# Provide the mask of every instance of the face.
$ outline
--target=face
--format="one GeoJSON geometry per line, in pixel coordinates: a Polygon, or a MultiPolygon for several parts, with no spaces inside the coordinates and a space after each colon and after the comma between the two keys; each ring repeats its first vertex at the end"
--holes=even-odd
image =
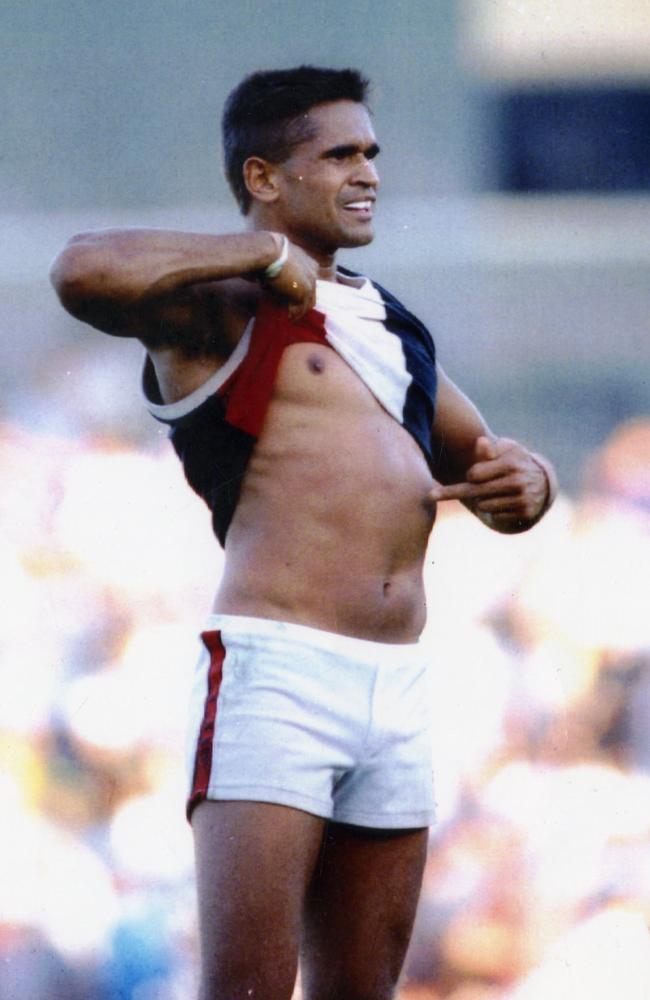
{"type": "Polygon", "coordinates": [[[308,250],[332,254],[339,248],[367,245],[374,237],[373,222],[374,207],[379,180],[374,162],[379,149],[368,113],[363,105],[350,101],[337,101],[316,106],[307,114],[315,129],[314,136],[297,146],[288,160],[276,167],[279,194],[275,207],[284,230],[291,239],[308,250]]]}

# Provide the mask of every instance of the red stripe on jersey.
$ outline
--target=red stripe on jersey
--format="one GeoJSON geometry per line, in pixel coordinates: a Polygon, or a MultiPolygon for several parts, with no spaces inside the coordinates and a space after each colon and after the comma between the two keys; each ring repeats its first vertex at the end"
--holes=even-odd
{"type": "Polygon", "coordinates": [[[187,816],[189,820],[196,805],[207,797],[212,768],[214,736],[216,726],[218,698],[223,674],[223,665],[226,653],[219,631],[202,632],[201,637],[210,655],[210,664],[208,674],[208,686],[203,717],[197,742],[194,772],[191,791],[187,806],[187,816]]]}
{"type": "Polygon", "coordinates": [[[287,308],[264,297],[258,308],[247,354],[220,392],[226,400],[226,419],[228,423],[257,438],[261,431],[274,387],[277,371],[285,348],[293,343],[311,342],[327,345],[324,314],[312,309],[298,321],[290,321],[287,308]]]}

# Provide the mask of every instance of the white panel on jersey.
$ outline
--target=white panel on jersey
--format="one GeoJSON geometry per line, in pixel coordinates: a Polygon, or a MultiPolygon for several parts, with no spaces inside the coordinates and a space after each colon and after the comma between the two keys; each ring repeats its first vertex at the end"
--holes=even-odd
{"type": "Polygon", "coordinates": [[[406,394],[411,382],[411,376],[407,369],[401,339],[385,328],[386,313],[385,306],[378,291],[367,278],[357,288],[352,280],[343,278],[346,283],[317,281],[316,309],[324,314],[327,341],[359,376],[382,405],[398,422],[402,423],[406,394]]]}

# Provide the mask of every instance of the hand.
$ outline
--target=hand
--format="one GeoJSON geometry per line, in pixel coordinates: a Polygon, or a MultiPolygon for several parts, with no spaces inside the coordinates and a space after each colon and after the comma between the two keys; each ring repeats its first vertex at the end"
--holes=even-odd
{"type": "Polygon", "coordinates": [[[263,284],[272,290],[275,294],[289,303],[288,309],[290,319],[295,320],[299,319],[303,316],[314,306],[316,297],[316,281],[318,273],[318,263],[297,245],[289,243],[289,249],[288,258],[277,276],[272,279],[262,278],[263,284]]]}
{"type": "Polygon", "coordinates": [[[529,451],[512,439],[504,438],[491,439],[482,435],[475,441],[474,460],[467,470],[465,482],[446,486],[436,483],[429,495],[429,500],[438,501],[454,499],[463,500],[480,518],[483,514],[491,525],[501,531],[520,531],[532,526],[542,515],[549,505],[551,485],[546,470],[529,451]]]}

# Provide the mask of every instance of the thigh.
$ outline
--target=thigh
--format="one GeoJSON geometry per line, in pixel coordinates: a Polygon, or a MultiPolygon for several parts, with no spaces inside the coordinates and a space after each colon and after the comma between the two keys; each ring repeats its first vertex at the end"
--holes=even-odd
{"type": "Polygon", "coordinates": [[[304,895],[319,852],[324,824],[323,820],[298,810],[273,804],[236,801],[205,801],[195,809],[192,820],[195,844],[201,951],[201,1000],[248,1000],[255,996],[269,1000],[290,1000],[295,981],[304,895]]]}
{"type": "Polygon", "coordinates": [[[303,987],[306,1000],[324,1000],[343,996],[362,1000],[385,1000],[393,995],[410,939],[426,859],[427,829],[403,831],[378,831],[331,823],[326,832],[320,857],[307,896],[302,954],[303,987]]]}

